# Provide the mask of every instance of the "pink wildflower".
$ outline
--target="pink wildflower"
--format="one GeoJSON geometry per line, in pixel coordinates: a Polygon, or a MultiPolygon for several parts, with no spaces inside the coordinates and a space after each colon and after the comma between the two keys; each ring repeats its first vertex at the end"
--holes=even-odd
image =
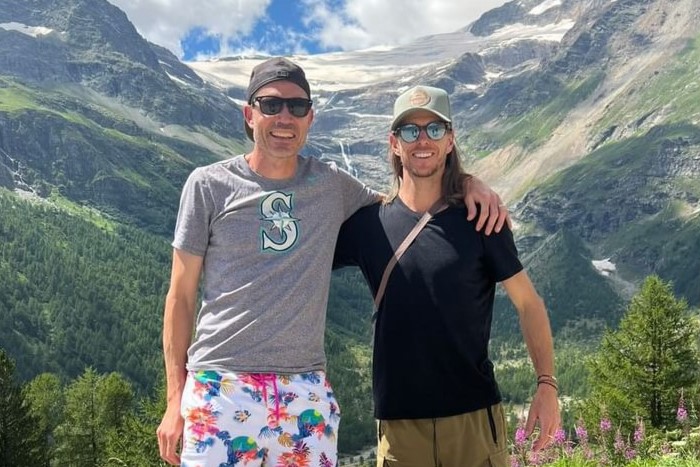
{"type": "Polygon", "coordinates": [[[685,407],[681,405],[680,404],[677,410],[677,420],[679,423],[683,423],[688,419],[688,415],[687,411],[685,407]]]}
{"type": "Polygon", "coordinates": [[[522,446],[526,443],[527,439],[526,431],[525,430],[524,426],[521,425],[523,424],[519,424],[516,430],[515,437],[515,445],[518,446],[522,446]]]}
{"type": "Polygon", "coordinates": [[[536,466],[541,465],[544,459],[541,456],[540,452],[533,451],[529,451],[529,461],[531,464],[536,466]]]}
{"type": "Polygon", "coordinates": [[[686,422],[688,418],[688,413],[686,409],[684,399],[683,393],[681,390],[681,393],[678,404],[677,413],[677,421],[682,424],[686,422]]]}
{"type": "Polygon", "coordinates": [[[644,441],[645,435],[645,426],[642,417],[638,418],[637,425],[635,429],[633,437],[634,443],[636,445],[638,445],[644,441]]]}
{"type": "Polygon", "coordinates": [[[604,433],[609,432],[612,428],[612,422],[607,418],[602,418],[600,421],[600,431],[604,433]]]}
{"type": "Polygon", "coordinates": [[[586,443],[588,439],[588,434],[584,424],[582,420],[579,420],[575,427],[575,431],[576,435],[580,442],[582,444],[586,443]]]}
{"type": "Polygon", "coordinates": [[[554,437],[554,441],[555,445],[562,445],[566,440],[566,435],[565,431],[561,428],[560,428],[555,432],[554,437]]]}
{"type": "Polygon", "coordinates": [[[618,429],[616,432],[615,438],[614,445],[615,452],[620,453],[624,452],[626,445],[626,444],[622,437],[620,430],[618,429]]]}

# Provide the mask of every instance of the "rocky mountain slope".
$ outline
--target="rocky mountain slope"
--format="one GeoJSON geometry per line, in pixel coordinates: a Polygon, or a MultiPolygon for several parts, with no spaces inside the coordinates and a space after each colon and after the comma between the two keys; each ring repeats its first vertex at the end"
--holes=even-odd
{"type": "MultiPolygon", "coordinates": [[[[690,272],[698,268],[700,223],[698,197],[700,92],[697,74],[700,57],[700,2],[692,0],[547,1],[512,1],[483,15],[478,21],[452,34],[427,37],[403,47],[297,58],[308,71],[316,91],[317,115],[309,152],[334,160],[378,188],[385,188],[389,173],[385,159],[386,131],[394,97],[406,87],[419,82],[448,88],[456,113],[457,131],[470,171],[488,181],[510,203],[515,215],[519,245],[543,288],[553,280],[557,292],[545,293],[555,316],[608,316],[607,325],[616,320],[621,305],[645,274],[657,273],[675,282],[677,291],[694,304],[700,303],[700,281],[690,272]],[[586,276],[590,287],[565,287],[567,273],[582,275],[580,268],[565,272],[565,261],[559,270],[543,258],[567,257],[567,253],[585,258],[589,269],[605,259],[616,269],[586,276]],[[561,250],[555,238],[564,231],[581,247],[561,250]]],[[[243,87],[247,72],[259,59],[205,62],[188,64],[205,80],[230,91],[243,87]]]]}
{"type": "MultiPolygon", "coordinates": [[[[385,188],[388,175],[385,144],[392,103],[398,92],[419,82],[449,89],[456,115],[456,129],[468,168],[496,188],[512,208],[520,251],[549,307],[556,335],[584,339],[597,336],[603,326],[614,324],[626,299],[645,275],[654,272],[675,283],[676,291],[697,306],[700,302],[700,126],[700,0],[515,0],[483,15],[479,20],[454,33],[427,37],[402,47],[295,57],[306,69],[312,83],[316,118],[307,150],[308,155],[334,161],[377,188],[385,188]]],[[[121,11],[104,0],[0,0],[0,185],[7,207],[14,204],[6,198],[30,198],[42,209],[56,209],[96,226],[89,233],[108,242],[121,225],[156,234],[166,252],[182,183],[192,168],[247,149],[240,112],[248,72],[263,57],[234,57],[185,65],[168,51],[143,39],[121,11]]],[[[15,253],[34,241],[46,248],[74,248],[54,231],[39,227],[33,234],[1,228],[3,222],[24,228],[15,213],[0,212],[0,240],[13,247],[0,253],[0,279],[22,290],[40,290],[22,285],[34,280],[29,270],[17,271],[17,263],[29,256],[15,253]]],[[[39,353],[39,341],[50,346],[52,321],[44,297],[0,296],[0,304],[33,303],[21,316],[34,314],[45,319],[41,332],[7,322],[28,351],[39,353]]],[[[115,287],[129,287],[129,304],[140,293],[148,293],[150,304],[163,294],[160,281],[147,290],[121,277],[115,287]]],[[[507,336],[516,326],[505,300],[499,296],[497,332],[507,336]]],[[[27,226],[47,218],[29,208],[27,226]]],[[[143,337],[140,351],[157,352],[159,347],[143,337]]],[[[160,311],[155,306],[144,319],[158,320],[160,311]]],[[[356,294],[367,294],[358,282],[356,294]]]]}
{"type": "Polygon", "coordinates": [[[91,205],[123,220],[162,233],[171,232],[179,187],[193,166],[219,159],[241,149],[242,119],[236,105],[209,86],[167,50],[149,43],[138,34],[123,12],[105,1],[55,1],[33,0],[22,2],[0,0],[0,184],[43,197],[60,197],[79,204],[91,205]]]}

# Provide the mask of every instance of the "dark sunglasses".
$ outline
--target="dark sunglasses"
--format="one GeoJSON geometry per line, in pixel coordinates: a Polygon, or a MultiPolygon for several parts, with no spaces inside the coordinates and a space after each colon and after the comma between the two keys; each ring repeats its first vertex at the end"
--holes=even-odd
{"type": "Polygon", "coordinates": [[[404,142],[409,143],[415,142],[419,138],[421,130],[425,132],[429,139],[437,141],[441,139],[445,136],[446,132],[451,130],[451,124],[443,121],[434,121],[424,126],[420,126],[415,124],[409,124],[401,125],[392,132],[401,138],[404,142]]]}
{"type": "Polygon", "coordinates": [[[283,105],[286,105],[289,112],[294,116],[299,118],[307,116],[312,106],[313,101],[303,98],[283,98],[271,96],[262,96],[253,98],[253,103],[257,103],[262,113],[266,115],[277,115],[282,111],[283,105]]]}

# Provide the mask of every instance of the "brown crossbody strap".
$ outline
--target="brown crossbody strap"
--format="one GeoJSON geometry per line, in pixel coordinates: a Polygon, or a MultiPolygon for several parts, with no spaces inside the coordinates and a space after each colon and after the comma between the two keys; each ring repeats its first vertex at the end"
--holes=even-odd
{"type": "Polygon", "coordinates": [[[398,261],[419,233],[430,220],[435,213],[443,209],[447,205],[441,198],[425,213],[399,246],[385,268],[380,284],[374,300],[374,311],[372,315],[372,323],[376,320],[380,304],[384,294],[388,281],[390,275],[398,261]]]}

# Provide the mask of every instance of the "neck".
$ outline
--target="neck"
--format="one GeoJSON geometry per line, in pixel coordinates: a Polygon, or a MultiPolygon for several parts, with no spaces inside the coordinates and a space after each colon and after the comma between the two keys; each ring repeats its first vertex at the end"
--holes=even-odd
{"type": "Polygon", "coordinates": [[[441,198],[442,194],[441,182],[439,178],[430,177],[422,178],[412,178],[404,172],[398,195],[401,200],[407,207],[415,212],[424,212],[431,208],[435,202],[441,198]]]}
{"type": "Polygon", "coordinates": [[[292,178],[296,173],[298,161],[298,157],[275,157],[266,155],[260,150],[254,149],[251,153],[245,155],[245,158],[251,170],[263,177],[270,179],[279,179],[279,180],[292,178]]]}

